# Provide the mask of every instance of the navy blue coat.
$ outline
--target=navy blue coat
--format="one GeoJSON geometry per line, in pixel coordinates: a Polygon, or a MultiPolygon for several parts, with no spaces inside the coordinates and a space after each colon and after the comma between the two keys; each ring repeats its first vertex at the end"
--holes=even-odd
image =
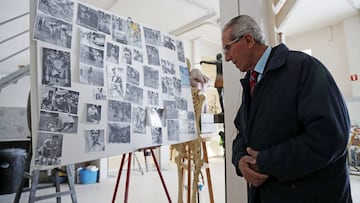
{"type": "Polygon", "coordinates": [[[255,86],[253,98],[250,103],[249,86],[249,73],[241,81],[243,88],[242,102],[234,122],[238,132],[237,136],[233,142],[233,153],[232,161],[235,166],[238,175],[242,175],[237,166],[241,157],[247,154],[246,147],[250,147],[261,152],[257,156],[257,163],[260,171],[270,176],[264,184],[258,187],[251,187],[249,194],[249,202],[254,202],[254,195],[260,197],[260,202],[279,203],[297,202],[302,203],[322,202],[343,203],[352,202],[347,164],[347,146],[350,129],[348,112],[342,96],[332,76],[323,64],[313,57],[301,52],[291,51],[283,44],[273,48],[261,79],[255,86]]]}

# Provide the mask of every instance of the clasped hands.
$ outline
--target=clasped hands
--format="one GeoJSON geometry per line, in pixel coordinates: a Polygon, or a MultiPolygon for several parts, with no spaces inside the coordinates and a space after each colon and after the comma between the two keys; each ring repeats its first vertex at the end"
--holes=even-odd
{"type": "Polygon", "coordinates": [[[257,156],[259,152],[249,147],[246,149],[249,155],[244,156],[239,160],[238,167],[246,181],[250,183],[252,185],[256,187],[260,186],[261,185],[266,181],[269,176],[266,174],[260,173],[256,161],[257,156]]]}

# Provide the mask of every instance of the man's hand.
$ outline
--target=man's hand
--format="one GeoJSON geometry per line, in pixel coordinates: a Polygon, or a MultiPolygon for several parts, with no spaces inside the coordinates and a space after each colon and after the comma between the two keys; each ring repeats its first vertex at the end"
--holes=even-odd
{"type": "Polygon", "coordinates": [[[261,185],[266,181],[269,176],[266,174],[259,173],[257,170],[258,170],[256,163],[256,157],[258,153],[257,151],[253,150],[250,148],[248,148],[248,152],[250,156],[243,156],[239,161],[238,165],[239,169],[243,175],[247,182],[251,183],[253,186],[257,187],[261,185]],[[251,153],[249,153],[250,150],[251,153]]]}
{"type": "Polygon", "coordinates": [[[259,172],[259,169],[257,164],[256,163],[257,156],[259,152],[249,147],[246,149],[248,154],[255,160],[255,163],[250,165],[251,168],[257,172],[259,172]]]}

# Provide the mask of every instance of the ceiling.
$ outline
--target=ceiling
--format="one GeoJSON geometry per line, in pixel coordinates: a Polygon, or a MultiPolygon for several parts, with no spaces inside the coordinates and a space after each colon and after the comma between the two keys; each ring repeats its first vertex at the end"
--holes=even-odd
{"type": "MultiPolygon", "coordinates": [[[[219,23],[219,0],[153,0],[149,1],[143,0],[82,0],[82,2],[124,17],[131,17],[132,19],[150,27],[169,33],[183,39],[192,40],[202,40],[217,44],[221,44],[221,31],[219,23]]],[[[314,29],[338,23],[342,21],[343,19],[357,14],[357,11],[347,2],[355,0],[299,0],[295,7],[290,13],[282,30],[286,37],[294,35],[314,29]]],[[[29,25],[28,20],[28,15],[22,17],[16,20],[11,24],[2,24],[7,20],[20,15],[28,11],[29,7],[29,0],[14,0],[2,2],[0,9],[0,43],[0,61],[10,55],[28,46],[29,33],[23,34],[9,41],[2,42],[10,37],[28,29],[29,25]]],[[[28,53],[25,52],[11,59],[0,62],[0,75],[5,75],[11,73],[19,65],[24,64],[28,64],[28,53]]]]}

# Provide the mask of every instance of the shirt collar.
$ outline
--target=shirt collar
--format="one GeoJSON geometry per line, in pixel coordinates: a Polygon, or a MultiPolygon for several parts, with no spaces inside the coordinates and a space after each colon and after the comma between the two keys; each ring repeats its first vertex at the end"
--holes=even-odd
{"type": "Polygon", "coordinates": [[[258,61],[254,69],[254,71],[258,72],[260,77],[263,74],[265,67],[267,61],[270,55],[272,47],[270,46],[269,45],[261,57],[258,61]]]}

